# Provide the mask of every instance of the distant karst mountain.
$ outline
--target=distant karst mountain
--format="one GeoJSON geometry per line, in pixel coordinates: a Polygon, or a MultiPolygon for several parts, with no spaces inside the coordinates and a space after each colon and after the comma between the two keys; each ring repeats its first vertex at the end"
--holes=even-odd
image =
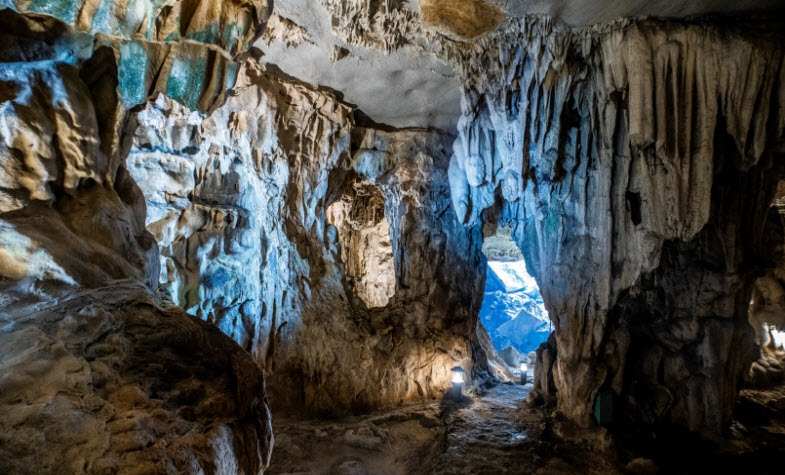
{"type": "Polygon", "coordinates": [[[480,318],[488,333],[496,349],[500,351],[511,346],[521,353],[525,354],[535,350],[543,342],[547,339],[550,332],[550,321],[541,295],[535,280],[527,271],[524,260],[515,261],[489,261],[484,298],[480,313],[480,318]]]}

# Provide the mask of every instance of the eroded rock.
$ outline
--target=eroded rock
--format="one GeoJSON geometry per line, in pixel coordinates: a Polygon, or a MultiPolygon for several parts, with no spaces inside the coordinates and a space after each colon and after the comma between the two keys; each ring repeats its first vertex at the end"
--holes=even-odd
{"type": "Polygon", "coordinates": [[[0,20],[4,28],[0,68],[0,301],[0,471],[10,473],[261,473],[269,463],[272,435],[262,372],[250,356],[217,329],[188,317],[182,310],[162,304],[155,296],[159,268],[157,243],[145,228],[145,199],[125,169],[121,135],[125,109],[121,102],[117,63],[110,49],[95,46],[93,39],[69,30],[68,26],[45,16],[22,16],[3,10],[0,20]]]}
{"type": "Polygon", "coordinates": [[[125,283],[74,294],[49,307],[26,313],[3,313],[2,324],[14,327],[0,333],[2,356],[0,386],[0,410],[5,415],[0,422],[0,470],[7,473],[89,473],[143,470],[152,473],[259,473],[269,462],[272,445],[271,417],[264,398],[264,378],[255,364],[238,346],[212,326],[187,316],[178,308],[160,308],[145,287],[125,283]]]}
{"type": "Polygon", "coordinates": [[[330,411],[386,406],[408,400],[440,396],[449,386],[449,369],[457,364],[471,365],[472,313],[479,303],[481,241],[473,236],[477,229],[463,229],[450,211],[446,174],[450,137],[436,131],[391,129],[358,120],[353,109],[328,91],[309,86],[248,61],[232,96],[210,115],[202,115],[160,96],[138,112],[128,128],[133,140],[128,167],[144,191],[149,210],[147,224],[162,249],[161,284],[172,300],[193,314],[212,321],[250,351],[270,372],[279,403],[330,411]]]}
{"type": "MultiPolygon", "coordinates": [[[[542,351],[538,363],[556,356],[552,375],[561,411],[585,424],[590,422],[594,400],[603,387],[619,394],[626,416],[635,421],[665,421],[716,434],[729,422],[739,377],[750,360],[751,340],[746,320],[746,306],[756,255],[766,254],[761,239],[744,234],[745,229],[760,229],[780,172],[783,149],[783,49],[766,35],[752,30],[733,34],[702,26],[667,27],[657,22],[621,23],[577,31],[544,22],[528,21],[482,40],[475,53],[455,49],[451,54],[464,68],[466,102],[450,173],[454,207],[467,223],[481,222],[483,210],[501,206],[498,221],[514,225],[514,237],[526,255],[528,267],[537,278],[549,311],[555,321],[558,352],[542,351]],[[511,180],[521,184],[520,200],[511,200],[507,190],[499,201],[496,191],[511,180]],[[736,101],[737,96],[766,98],[758,102],[736,101]],[[756,71],[748,80],[740,78],[736,71],[756,71]]],[[[552,374],[538,367],[538,378],[552,374]]]]}

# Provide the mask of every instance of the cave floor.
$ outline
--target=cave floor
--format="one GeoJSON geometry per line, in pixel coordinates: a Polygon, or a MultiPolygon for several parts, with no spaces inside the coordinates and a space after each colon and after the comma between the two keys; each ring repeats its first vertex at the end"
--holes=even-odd
{"type": "Polygon", "coordinates": [[[366,416],[341,419],[304,421],[291,418],[274,418],[275,448],[269,474],[365,474],[382,475],[405,474],[499,474],[537,473],[544,474],[615,473],[614,468],[583,450],[564,446],[548,431],[542,412],[528,408],[522,403],[532,386],[502,384],[488,390],[483,396],[467,397],[460,401],[449,400],[411,406],[366,416]]]}

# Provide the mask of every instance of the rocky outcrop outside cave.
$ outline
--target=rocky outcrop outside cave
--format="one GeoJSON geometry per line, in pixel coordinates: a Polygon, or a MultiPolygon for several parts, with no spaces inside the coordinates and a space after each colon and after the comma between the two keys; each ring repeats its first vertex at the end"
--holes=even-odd
{"type": "Polygon", "coordinates": [[[511,355],[503,359],[517,368],[517,361],[535,350],[547,340],[552,330],[549,317],[544,307],[544,303],[534,280],[527,272],[523,260],[514,261],[489,261],[486,273],[486,281],[483,300],[478,318],[487,331],[495,350],[511,355]]]}

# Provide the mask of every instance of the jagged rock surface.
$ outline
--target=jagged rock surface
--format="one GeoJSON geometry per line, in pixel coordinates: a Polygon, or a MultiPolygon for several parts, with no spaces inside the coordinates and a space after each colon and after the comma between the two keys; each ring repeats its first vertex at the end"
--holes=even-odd
{"type": "Polygon", "coordinates": [[[135,2],[87,0],[59,1],[7,0],[1,7],[24,14],[32,21],[46,22],[45,31],[69,30],[79,37],[83,49],[103,51],[88,69],[88,75],[111,68],[110,77],[117,82],[116,93],[120,99],[111,113],[113,122],[121,122],[125,111],[160,93],[164,93],[194,109],[207,110],[221,103],[227,89],[233,86],[238,70],[237,58],[242,58],[264,29],[272,10],[272,4],[266,0],[215,2],[210,0],[162,2],[140,0],[135,2]]]}
{"type": "Polygon", "coordinates": [[[62,1],[16,0],[3,0],[1,5],[22,14],[47,16],[60,21],[75,31],[87,33],[93,36],[100,34],[127,39],[134,37],[150,42],[162,42],[173,43],[187,40],[216,46],[232,54],[244,52],[262,31],[262,27],[269,17],[272,6],[268,0],[232,0],[224,2],[215,2],[208,0],[159,2],[147,0],[131,1],[74,0],[62,1]]]}
{"type": "Polygon", "coordinates": [[[548,23],[530,21],[479,43],[474,52],[444,49],[464,67],[466,103],[449,172],[456,213],[467,223],[494,219],[514,225],[514,237],[526,255],[531,272],[537,277],[549,312],[555,322],[557,350],[538,361],[555,360],[552,373],[561,412],[588,424],[596,395],[602,390],[617,393],[624,416],[630,421],[669,422],[707,433],[718,433],[729,421],[739,378],[750,359],[751,337],[745,314],[757,255],[765,255],[760,236],[747,230],[760,230],[782,166],[785,107],[784,53],[778,41],[754,30],[731,32],[704,26],[674,26],[656,22],[622,23],[578,31],[565,30],[548,23]]]}
{"type": "Polygon", "coordinates": [[[162,249],[161,285],[178,304],[201,318],[209,319],[253,353],[271,373],[278,404],[303,405],[314,410],[331,411],[385,406],[413,399],[440,396],[449,385],[449,369],[457,364],[471,365],[470,342],[482,282],[479,228],[462,228],[451,211],[446,176],[450,137],[434,131],[390,129],[358,121],[353,110],[333,95],[248,62],[227,104],[204,116],[162,97],[142,108],[128,126],[133,140],[128,162],[131,174],[143,189],[149,210],[147,224],[162,249]],[[374,229],[360,239],[353,238],[338,208],[374,229]],[[335,226],[327,220],[331,208],[335,226]],[[367,201],[372,192],[374,207],[367,201]]]}
{"type": "Polygon", "coordinates": [[[764,234],[772,243],[772,247],[778,251],[770,256],[777,265],[755,281],[749,308],[749,322],[754,332],[755,340],[760,351],[745,377],[745,382],[748,386],[764,389],[772,387],[785,380],[785,273],[783,267],[783,247],[785,247],[785,228],[783,220],[785,189],[781,181],[777,191],[777,196],[769,212],[764,234]]]}
{"type": "Polygon", "coordinates": [[[152,293],[158,284],[158,245],[145,228],[145,200],[124,166],[121,134],[124,115],[117,66],[110,51],[99,47],[89,38],[46,16],[22,16],[4,9],[0,14],[3,41],[0,47],[0,386],[0,471],[7,473],[259,473],[269,464],[272,436],[262,373],[251,357],[218,330],[188,317],[181,309],[162,307],[152,293]]]}
{"type": "Polygon", "coordinates": [[[460,84],[454,68],[419,45],[424,42],[416,10],[407,7],[407,3],[398,0],[381,2],[359,2],[340,0],[284,0],[275,2],[274,10],[277,17],[287,19],[256,44],[265,52],[264,61],[278,65],[286,73],[313,84],[338,90],[348,102],[354,104],[374,120],[398,127],[437,127],[451,131],[460,113],[460,84]],[[291,41],[306,34],[309,41],[291,41]]]}

